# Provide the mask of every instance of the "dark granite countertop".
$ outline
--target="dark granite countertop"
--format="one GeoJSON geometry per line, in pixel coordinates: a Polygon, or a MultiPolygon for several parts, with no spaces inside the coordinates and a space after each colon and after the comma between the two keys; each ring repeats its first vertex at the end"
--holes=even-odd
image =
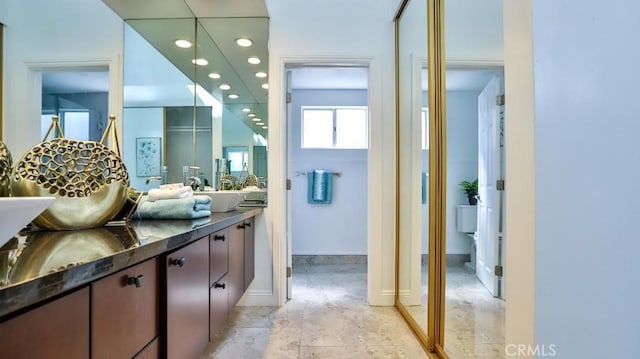
{"type": "Polygon", "coordinates": [[[251,208],[245,207],[231,212],[223,213],[213,213],[211,217],[193,220],[135,220],[120,226],[107,226],[93,229],[69,231],[43,231],[22,233],[11,240],[0,249],[0,318],[47,299],[82,286],[125,268],[173,250],[240,221],[254,216],[262,212],[262,208],[251,208]]]}

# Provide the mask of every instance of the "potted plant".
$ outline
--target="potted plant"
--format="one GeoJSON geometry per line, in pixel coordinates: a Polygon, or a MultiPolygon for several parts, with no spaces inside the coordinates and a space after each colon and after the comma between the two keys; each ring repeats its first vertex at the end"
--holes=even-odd
{"type": "Polygon", "coordinates": [[[466,195],[467,195],[469,204],[471,205],[475,205],[477,204],[478,184],[478,180],[476,179],[473,181],[463,181],[459,184],[462,188],[466,195]]]}

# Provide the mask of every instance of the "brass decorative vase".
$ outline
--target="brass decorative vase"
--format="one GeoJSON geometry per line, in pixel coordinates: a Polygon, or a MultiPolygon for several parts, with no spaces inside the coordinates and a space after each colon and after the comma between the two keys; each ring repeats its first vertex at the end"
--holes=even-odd
{"type": "Polygon", "coordinates": [[[115,127],[115,116],[110,116],[108,125],[100,142],[65,139],[59,124],[58,117],[54,115],[44,141],[28,150],[16,164],[11,175],[11,189],[14,196],[53,196],[57,199],[32,222],[41,228],[52,230],[64,230],[92,228],[102,226],[116,215],[126,202],[129,183],[128,172],[120,156],[115,127]],[[115,151],[105,145],[110,138],[115,151]],[[46,140],[52,132],[57,138],[46,140]]]}
{"type": "Polygon", "coordinates": [[[10,152],[4,143],[0,140],[0,197],[8,197],[10,194],[10,176],[12,168],[12,157],[10,152]]]}

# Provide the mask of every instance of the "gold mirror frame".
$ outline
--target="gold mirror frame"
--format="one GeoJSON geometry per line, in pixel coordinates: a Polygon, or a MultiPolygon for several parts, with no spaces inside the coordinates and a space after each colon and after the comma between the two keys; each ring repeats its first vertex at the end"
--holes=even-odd
{"type": "MultiPolygon", "coordinates": [[[[444,0],[426,0],[427,4],[427,35],[429,103],[429,200],[429,251],[427,321],[427,334],[422,331],[399,299],[400,265],[400,225],[399,188],[396,188],[396,262],[395,285],[395,306],[416,335],[421,344],[431,357],[448,358],[444,351],[444,324],[446,245],[446,97],[444,38],[444,0]]],[[[400,183],[400,139],[399,132],[400,120],[399,109],[400,103],[399,88],[399,21],[409,0],[404,0],[400,6],[394,19],[396,47],[395,51],[396,71],[396,183],[400,183]]]]}

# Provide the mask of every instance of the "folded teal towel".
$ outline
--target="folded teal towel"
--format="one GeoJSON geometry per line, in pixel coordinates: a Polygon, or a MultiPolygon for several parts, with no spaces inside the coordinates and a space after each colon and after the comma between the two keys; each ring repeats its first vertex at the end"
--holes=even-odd
{"type": "Polygon", "coordinates": [[[307,201],[311,204],[330,204],[332,200],[332,182],[333,172],[325,170],[314,170],[307,173],[308,182],[307,201]]]}
{"type": "Polygon", "coordinates": [[[159,200],[152,202],[148,200],[148,196],[144,196],[136,209],[135,218],[164,219],[193,219],[211,216],[211,198],[207,196],[195,196],[188,198],[159,200]]]}

